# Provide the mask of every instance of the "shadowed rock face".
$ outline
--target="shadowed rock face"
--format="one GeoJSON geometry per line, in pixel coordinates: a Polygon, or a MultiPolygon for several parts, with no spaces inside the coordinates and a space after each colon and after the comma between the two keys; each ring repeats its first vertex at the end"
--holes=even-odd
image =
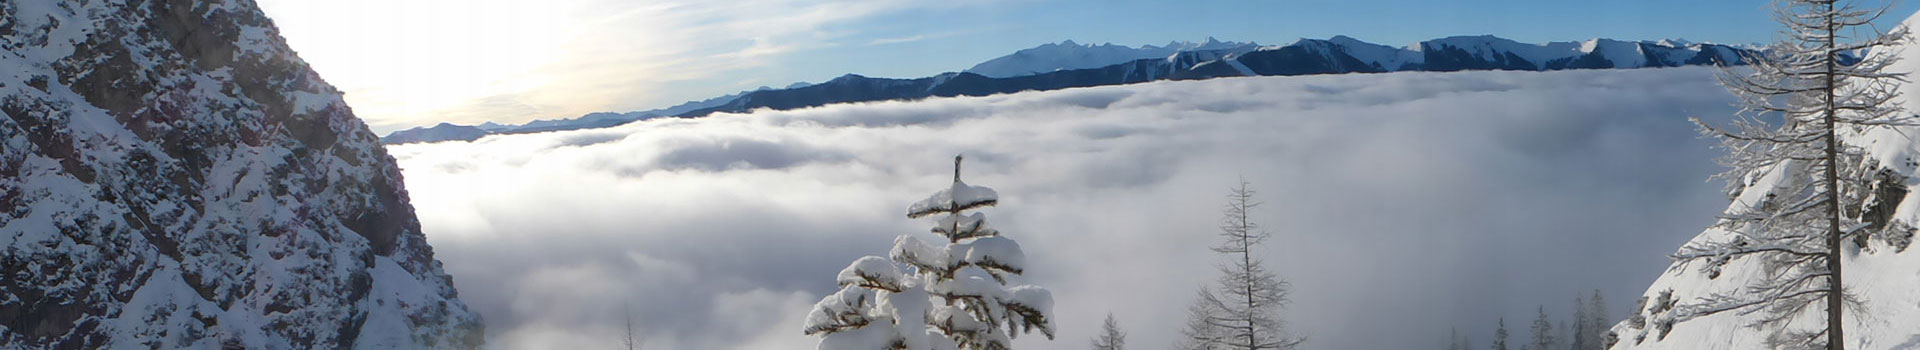
{"type": "Polygon", "coordinates": [[[375,137],[340,99],[340,93],[321,79],[285,45],[272,24],[251,1],[26,1],[0,1],[0,110],[0,213],[0,334],[0,348],[91,348],[129,346],[160,348],[344,348],[358,344],[411,348],[475,348],[482,340],[481,319],[462,304],[421,233],[396,166],[375,137]]]}

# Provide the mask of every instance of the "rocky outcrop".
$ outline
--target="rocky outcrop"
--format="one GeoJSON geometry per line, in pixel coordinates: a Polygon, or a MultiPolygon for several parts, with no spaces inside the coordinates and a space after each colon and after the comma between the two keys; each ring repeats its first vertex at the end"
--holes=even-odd
{"type": "Polygon", "coordinates": [[[365,124],[355,118],[341,97],[287,47],[272,24],[251,1],[26,0],[0,3],[0,113],[0,224],[0,348],[475,348],[483,341],[481,320],[463,304],[420,232],[397,167],[365,124]]]}

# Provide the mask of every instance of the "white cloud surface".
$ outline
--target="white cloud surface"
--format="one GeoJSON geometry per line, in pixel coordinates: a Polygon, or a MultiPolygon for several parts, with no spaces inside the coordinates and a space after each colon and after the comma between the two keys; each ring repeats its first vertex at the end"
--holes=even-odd
{"type": "Polygon", "coordinates": [[[629,305],[650,349],[811,349],[816,341],[800,334],[799,321],[813,301],[832,290],[832,275],[860,255],[884,255],[894,235],[925,234],[927,223],[904,218],[905,205],[946,185],[953,154],[967,153],[966,180],[998,189],[1003,202],[986,213],[1031,256],[1028,280],[1054,290],[1060,338],[1020,337],[1022,348],[1083,348],[1105,314],[1113,312],[1139,349],[1163,348],[1172,342],[1194,289],[1213,280],[1215,226],[1225,189],[1244,175],[1267,203],[1254,214],[1274,235],[1261,257],[1296,289],[1286,316],[1314,349],[1387,349],[1437,347],[1453,326],[1474,335],[1489,334],[1498,316],[1520,325],[1538,303],[1564,314],[1575,293],[1600,288],[1612,297],[1613,315],[1624,315],[1634,295],[1667,264],[1663,256],[1700,229],[1725,205],[1716,185],[1703,180],[1716,169],[1709,141],[1697,138],[1685,116],[1723,116],[1732,111],[1708,68],[1611,71],[1419,73],[1217,79],[907,102],[869,103],[680,120],[653,120],[607,129],[486,137],[479,141],[393,146],[429,239],[468,302],[488,319],[490,343],[501,348],[610,348],[620,343],[622,305],[629,305]]]}

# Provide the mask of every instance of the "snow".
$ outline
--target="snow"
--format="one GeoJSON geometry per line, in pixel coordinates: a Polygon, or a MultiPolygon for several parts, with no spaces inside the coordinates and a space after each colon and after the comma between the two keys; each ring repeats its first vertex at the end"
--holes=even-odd
{"type": "Polygon", "coordinates": [[[404,196],[401,188],[377,191],[369,183],[398,180],[399,170],[345,105],[337,91],[312,75],[248,1],[199,1],[193,10],[217,14],[193,19],[194,12],[149,17],[141,3],[107,2],[5,1],[0,20],[13,29],[0,35],[11,46],[0,54],[0,96],[10,108],[0,127],[0,168],[17,168],[17,173],[0,179],[0,202],[18,202],[19,215],[0,217],[0,246],[8,259],[27,258],[37,275],[10,275],[0,290],[0,300],[15,311],[69,313],[100,328],[74,328],[80,321],[52,319],[0,332],[0,348],[35,347],[44,338],[15,343],[24,331],[72,331],[69,341],[45,346],[103,348],[221,348],[229,341],[248,348],[326,347],[355,329],[339,326],[350,317],[371,317],[361,348],[460,347],[459,336],[477,330],[479,319],[452,295],[452,288],[416,232],[396,232],[399,247],[382,255],[373,253],[368,239],[342,224],[361,216],[385,216],[406,223],[414,219],[408,208],[372,204],[385,195],[404,196]],[[283,74],[228,66],[204,69],[174,53],[185,48],[139,29],[159,26],[155,21],[186,21],[189,30],[232,30],[236,43],[200,42],[210,53],[230,44],[234,62],[279,62],[295,70],[283,74]],[[117,74],[116,87],[143,93],[132,97],[138,118],[156,118],[157,123],[137,124],[80,94],[83,74],[117,74]],[[305,125],[338,133],[325,149],[311,153],[285,129],[284,116],[269,116],[268,105],[281,105],[318,123],[305,125]],[[237,91],[232,82],[250,79],[269,91],[237,91]],[[127,51],[76,50],[76,42],[93,44],[127,51]],[[364,289],[376,294],[354,300],[351,295],[364,289]],[[72,306],[68,311],[44,309],[45,304],[72,306]],[[125,59],[128,65],[102,65],[109,59],[125,59]],[[19,304],[46,295],[34,305],[19,304]]]}
{"type": "Polygon", "coordinates": [[[983,214],[977,213],[962,215],[951,215],[941,217],[933,227],[932,231],[941,235],[951,237],[955,235],[980,236],[990,236],[998,233],[987,225],[983,214]]]}
{"type": "Polygon", "coordinates": [[[837,275],[841,290],[820,300],[809,312],[804,326],[806,334],[823,334],[818,349],[880,349],[897,343],[909,350],[956,349],[956,341],[973,343],[975,347],[1009,347],[1012,339],[1006,332],[1025,332],[1014,324],[1038,328],[1048,337],[1052,337],[1051,297],[1041,288],[1025,285],[1009,285],[1009,277],[1022,274],[1026,260],[1018,244],[986,227],[983,213],[964,211],[997,203],[997,194],[990,188],[968,185],[958,179],[960,157],[955,159],[956,178],[946,189],[910,206],[910,218],[946,212],[932,230],[952,242],[938,249],[909,235],[899,236],[890,252],[892,260],[875,256],[860,257],[837,275]],[[903,275],[895,262],[913,267],[910,275],[903,275]],[[1013,297],[1014,290],[1025,290],[1019,299],[1013,297]],[[877,296],[879,304],[867,303],[877,296]]]}
{"type": "Polygon", "coordinates": [[[1172,42],[1165,46],[1146,45],[1138,47],[1132,47],[1109,44],[1085,45],[1069,40],[1058,43],[1051,43],[1017,51],[1012,54],[988,60],[965,70],[967,72],[998,78],[1021,76],[1064,70],[1098,68],[1143,59],[1164,58],[1183,52],[1200,52],[1213,51],[1244,52],[1258,46],[1250,42],[1224,42],[1210,37],[1203,43],[1181,42],[1172,42]]]}
{"type": "Polygon", "coordinates": [[[1640,43],[1597,38],[1586,41],[1581,44],[1580,53],[1599,53],[1610,60],[1619,68],[1633,68],[1644,67],[1646,63],[1645,56],[1640,47],[1640,43]]]}
{"type": "Polygon", "coordinates": [[[1552,60],[1573,57],[1584,53],[1578,43],[1568,42],[1555,42],[1543,44],[1527,44],[1488,35],[1490,36],[1456,36],[1427,41],[1409,48],[1419,50],[1452,47],[1462,49],[1481,59],[1492,60],[1509,52],[1538,66],[1552,60]]]}
{"type": "Polygon", "coordinates": [[[868,285],[885,288],[900,289],[906,285],[902,275],[900,269],[886,258],[875,256],[866,256],[857,260],[837,275],[836,282],[843,286],[852,285],[868,285]]]}
{"type": "Polygon", "coordinates": [[[1049,310],[1053,309],[1054,301],[1052,294],[1048,289],[1032,286],[1019,286],[1008,289],[1012,302],[1042,310],[1049,310]]]}
{"type": "Polygon", "coordinates": [[[950,254],[948,249],[936,248],[910,235],[902,235],[896,238],[895,244],[889,255],[897,262],[917,267],[923,270],[942,271],[950,268],[958,263],[950,254]]]}
{"type": "MultiPolygon", "coordinates": [[[[1718,278],[1709,278],[1708,270],[1697,266],[1669,269],[1647,288],[1640,321],[1643,327],[1634,327],[1636,320],[1630,319],[1614,326],[1612,330],[1620,339],[1613,349],[1766,349],[1767,332],[1747,326],[1765,314],[1719,313],[1672,324],[1671,332],[1662,337],[1655,325],[1675,320],[1675,312],[1652,312],[1665,308],[1658,303],[1665,295],[1682,305],[1716,293],[1742,293],[1748,283],[1766,279],[1768,268],[1753,259],[1735,259],[1720,267],[1718,278]]],[[[1848,290],[1862,302],[1862,308],[1848,310],[1849,316],[1843,320],[1849,349],[1917,349],[1920,345],[1920,301],[1920,255],[1911,248],[1902,252],[1875,239],[1867,247],[1844,252],[1844,270],[1848,290]]],[[[1920,130],[1915,127],[1899,127],[1894,130],[1878,130],[1862,135],[1847,136],[1849,143],[1866,145],[1869,157],[1906,177],[1906,185],[1914,189],[1920,182],[1915,180],[1915,155],[1920,153],[1920,143],[1910,137],[1920,130]]],[[[1920,222],[1920,191],[1912,191],[1900,200],[1893,218],[1894,222],[1913,224],[1920,222]]],[[[1887,52],[1903,56],[1890,70],[1909,73],[1920,72],[1920,45],[1909,45],[1887,52]]],[[[1899,101],[1909,111],[1920,111],[1920,84],[1906,83],[1898,88],[1904,94],[1899,101]]],[[[1736,234],[1717,229],[1707,229],[1688,242],[1727,242],[1735,239],[1736,234]]],[[[1787,178],[1777,170],[1750,180],[1752,188],[1771,188],[1787,178]]],[[[1754,205],[1764,193],[1760,191],[1743,191],[1729,206],[1729,210],[1754,205]]],[[[1818,315],[1804,314],[1794,322],[1799,327],[1808,327],[1824,320],[1818,315]]],[[[1914,15],[1902,23],[1909,26],[1920,23],[1920,15],[1914,15]]]]}
{"type": "Polygon", "coordinates": [[[986,205],[991,205],[997,201],[998,195],[992,188],[971,186],[957,180],[949,189],[940,191],[929,197],[911,205],[908,210],[908,218],[915,218],[936,213],[950,212],[955,210],[957,205],[960,210],[986,205]]]}
{"type": "Polygon", "coordinates": [[[1361,61],[1378,66],[1383,69],[1391,71],[1400,69],[1407,64],[1413,64],[1424,63],[1424,56],[1415,50],[1401,49],[1388,46],[1365,42],[1348,36],[1338,35],[1327,40],[1331,43],[1343,48],[1347,54],[1361,61]]]}
{"type": "Polygon", "coordinates": [[[1006,268],[1016,273],[1024,269],[1026,262],[1025,257],[1018,243],[1010,239],[994,236],[996,237],[983,237],[963,244],[949,250],[956,251],[964,251],[964,261],[975,266],[993,266],[1006,268]]]}

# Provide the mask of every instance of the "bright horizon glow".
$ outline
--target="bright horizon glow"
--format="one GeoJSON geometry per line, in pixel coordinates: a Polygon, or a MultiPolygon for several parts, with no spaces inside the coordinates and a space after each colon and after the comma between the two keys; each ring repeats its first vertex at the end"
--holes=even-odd
{"type": "MultiPolygon", "coordinates": [[[[1438,2],[1403,0],[1373,2],[1211,1],[1174,3],[1128,0],[1098,3],[1040,0],[999,0],[963,3],[921,0],[753,0],[733,2],[577,0],[540,1],[362,0],[319,1],[261,0],[261,5],[301,57],[346,94],[346,101],[378,133],[434,124],[522,123],[538,119],[574,118],[590,112],[625,112],[659,108],[760,87],[824,81],[848,73],[882,77],[918,77],[953,71],[1024,48],[1066,40],[1134,46],[1214,38],[1274,45],[1341,34],[1392,47],[1453,35],[1495,35],[1524,42],[1574,41],[1600,37],[1627,40],[1685,39],[1704,42],[1749,43],[1769,41],[1775,29],[1764,4],[1747,1],[1670,2],[1639,0],[1599,3],[1518,3],[1490,0],[1438,2]]],[[[1905,2],[1894,9],[1889,24],[1920,7],[1905,2]]]]}

